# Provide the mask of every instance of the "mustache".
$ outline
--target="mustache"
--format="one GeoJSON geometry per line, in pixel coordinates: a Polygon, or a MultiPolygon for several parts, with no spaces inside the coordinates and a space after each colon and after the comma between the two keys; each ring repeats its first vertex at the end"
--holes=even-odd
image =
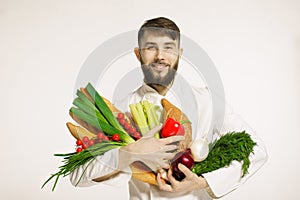
{"type": "Polygon", "coordinates": [[[142,65],[150,66],[163,65],[169,67],[167,66],[171,66],[167,63],[165,62],[153,62],[147,65],[145,64],[142,65]]]}

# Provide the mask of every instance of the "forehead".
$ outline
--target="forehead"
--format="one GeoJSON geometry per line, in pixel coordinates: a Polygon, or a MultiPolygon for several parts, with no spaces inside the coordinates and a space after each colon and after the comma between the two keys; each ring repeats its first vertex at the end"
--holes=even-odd
{"type": "Polygon", "coordinates": [[[177,39],[175,40],[171,38],[171,36],[165,33],[158,32],[152,31],[145,31],[142,38],[141,37],[140,43],[141,41],[141,46],[143,46],[149,43],[154,43],[159,45],[168,44],[174,44],[177,48],[178,46],[178,41],[177,39]]]}

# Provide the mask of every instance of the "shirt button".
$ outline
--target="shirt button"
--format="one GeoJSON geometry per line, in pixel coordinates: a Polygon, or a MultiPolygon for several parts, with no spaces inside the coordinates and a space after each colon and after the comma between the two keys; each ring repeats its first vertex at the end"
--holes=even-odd
{"type": "Polygon", "coordinates": [[[150,100],[151,99],[151,95],[150,94],[146,94],[145,96],[147,100],[150,100]]]}

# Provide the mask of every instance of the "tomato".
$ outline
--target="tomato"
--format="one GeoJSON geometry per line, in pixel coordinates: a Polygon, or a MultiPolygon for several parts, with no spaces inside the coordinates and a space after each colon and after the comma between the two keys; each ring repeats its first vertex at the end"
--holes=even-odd
{"type": "Polygon", "coordinates": [[[82,144],[82,149],[87,149],[89,147],[85,144],[82,144]]]}
{"type": "Polygon", "coordinates": [[[106,134],[103,138],[103,141],[108,141],[109,139],[109,138],[106,134]]]}
{"type": "Polygon", "coordinates": [[[124,114],[122,113],[118,113],[117,118],[120,119],[124,119],[124,114]]]}
{"type": "Polygon", "coordinates": [[[79,146],[76,150],[77,154],[78,153],[82,152],[82,148],[80,147],[79,146]]]}
{"type": "Polygon", "coordinates": [[[130,124],[126,122],[124,125],[124,127],[127,131],[128,130],[132,127],[131,126],[130,124]]]}
{"type": "Polygon", "coordinates": [[[141,138],[140,134],[137,134],[135,137],[137,140],[141,138]]]}
{"type": "Polygon", "coordinates": [[[164,138],[177,135],[178,131],[179,131],[180,127],[181,126],[179,122],[176,121],[172,118],[167,118],[165,122],[163,127],[160,133],[160,135],[163,139],[164,138]]]}
{"type": "Polygon", "coordinates": [[[120,135],[119,134],[115,134],[112,136],[112,140],[117,141],[117,142],[120,141],[120,135]]]}
{"type": "Polygon", "coordinates": [[[86,136],[85,135],[82,139],[82,140],[84,144],[88,144],[89,140],[90,139],[86,136]]]}
{"type": "Polygon", "coordinates": [[[95,144],[94,140],[89,140],[88,144],[89,146],[93,146],[95,144]]]}
{"type": "Polygon", "coordinates": [[[139,133],[135,130],[137,129],[131,128],[129,131],[129,133],[133,135],[133,136],[138,134],[139,133]]]}
{"type": "Polygon", "coordinates": [[[76,143],[77,146],[81,146],[83,144],[82,141],[83,140],[77,140],[76,143]]]}
{"type": "Polygon", "coordinates": [[[102,138],[98,138],[97,140],[96,138],[96,143],[100,143],[104,140],[102,138]]]}
{"type": "Polygon", "coordinates": [[[97,135],[98,140],[99,139],[103,139],[104,135],[104,133],[103,132],[99,132],[97,135]]]}
{"type": "Polygon", "coordinates": [[[127,123],[125,119],[120,119],[119,122],[124,128],[125,123],[126,124],[127,123]]]}

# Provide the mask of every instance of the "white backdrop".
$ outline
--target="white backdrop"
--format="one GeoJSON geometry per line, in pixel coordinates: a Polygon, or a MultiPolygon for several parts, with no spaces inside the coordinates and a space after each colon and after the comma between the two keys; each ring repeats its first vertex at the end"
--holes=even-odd
{"type": "Polygon", "coordinates": [[[285,0],[221,1],[163,1],[159,0],[143,1],[138,0],[132,1],[87,1],[73,0],[65,1],[57,0],[47,1],[29,0],[25,1],[7,0],[0,0],[0,89],[1,93],[0,104],[0,163],[0,177],[1,199],[26,199],[35,200],[70,199],[77,200],[85,198],[106,199],[125,199],[125,191],[107,186],[84,188],[74,188],[66,178],[60,181],[55,192],[51,192],[51,183],[41,191],[40,187],[50,173],[55,172],[61,163],[61,159],[51,156],[55,153],[74,150],[74,141],[68,132],[64,122],[71,121],[67,111],[71,105],[75,81],[81,66],[89,54],[103,42],[115,35],[138,28],[145,19],[160,16],[170,17],[180,26],[182,33],[194,40],[206,51],[215,64],[222,78],[227,99],[230,103],[259,134],[266,144],[269,156],[267,164],[245,184],[222,199],[240,200],[265,199],[271,200],[298,199],[300,157],[300,133],[298,129],[300,118],[300,92],[299,88],[300,62],[300,1],[285,0]]]}

